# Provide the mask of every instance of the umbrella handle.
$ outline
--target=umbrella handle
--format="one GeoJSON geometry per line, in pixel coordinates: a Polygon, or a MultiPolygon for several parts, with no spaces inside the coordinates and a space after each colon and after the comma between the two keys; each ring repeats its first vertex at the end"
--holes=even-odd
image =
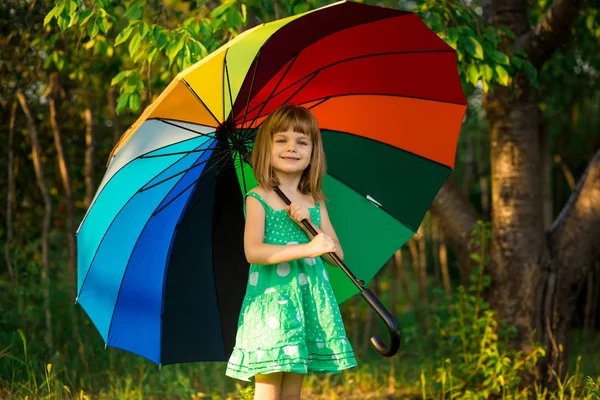
{"type": "MultiPolygon", "coordinates": [[[[381,355],[387,357],[392,357],[398,352],[401,341],[401,334],[397,323],[391,314],[382,304],[379,300],[365,285],[364,281],[358,280],[343,262],[335,252],[328,253],[338,265],[358,288],[370,307],[374,309],[387,326],[390,334],[391,343],[389,348],[386,348],[379,334],[371,337],[371,342],[377,352],[381,355]]],[[[305,219],[301,222],[314,238],[318,233],[309,221],[305,219]]],[[[290,206],[291,202],[278,186],[273,189],[286,204],[290,206]]]]}

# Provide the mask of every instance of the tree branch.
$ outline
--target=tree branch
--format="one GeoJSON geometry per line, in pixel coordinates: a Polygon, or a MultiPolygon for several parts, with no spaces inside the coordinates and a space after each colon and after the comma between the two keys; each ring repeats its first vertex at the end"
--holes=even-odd
{"type": "Polygon", "coordinates": [[[600,204],[600,150],[598,150],[586,169],[575,190],[548,232],[548,242],[551,253],[568,271],[574,282],[585,278],[595,259],[600,255],[600,204]]]}
{"type": "Polygon", "coordinates": [[[555,0],[534,29],[516,40],[515,46],[519,49],[523,49],[528,55],[529,60],[538,68],[542,66],[550,57],[556,49],[567,42],[570,37],[571,27],[583,4],[583,0],[555,0]]]}
{"type": "Polygon", "coordinates": [[[462,278],[467,279],[473,271],[472,264],[470,260],[470,234],[475,224],[480,217],[467,198],[461,191],[454,180],[449,178],[444,185],[434,200],[431,207],[431,212],[439,218],[441,228],[445,239],[451,246],[457,255],[462,278]]]}

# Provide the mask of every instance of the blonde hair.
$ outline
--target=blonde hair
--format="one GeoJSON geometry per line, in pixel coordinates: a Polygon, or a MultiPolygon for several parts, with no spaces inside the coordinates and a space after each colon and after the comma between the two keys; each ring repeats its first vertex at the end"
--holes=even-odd
{"type": "Polygon", "coordinates": [[[326,171],[326,161],[319,127],[315,117],[307,108],[295,105],[284,105],[273,111],[261,125],[256,136],[255,142],[251,157],[251,161],[255,177],[260,186],[270,188],[278,186],[279,182],[272,168],[271,161],[272,140],[274,135],[281,132],[292,131],[307,135],[312,140],[312,151],[310,163],[303,173],[298,188],[302,194],[310,194],[317,200],[326,200],[322,188],[323,177],[326,171]]]}

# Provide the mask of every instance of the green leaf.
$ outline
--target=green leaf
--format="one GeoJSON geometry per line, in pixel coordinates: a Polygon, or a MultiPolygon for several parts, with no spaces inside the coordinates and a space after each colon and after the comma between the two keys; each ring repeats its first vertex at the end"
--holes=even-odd
{"type": "Polygon", "coordinates": [[[493,28],[489,28],[485,30],[485,36],[489,42],[494,43],[492,44],[497,44],[501,39],[493,28]]]}
{"type": "Polygon", "coordinates": [[[57,21],[58,27],[59,25],[60,30],[64,32],[68,27],[69,26],[70,18],[63,13],[58,17],[57,21]]]}
{"type": "Polygon", "coordinates": [[[69,3],[69,7],[67,11],[71,17],[74,15],[77,10],[78,6],[76,2],[72,0],[69,3]]]}
{"type": "Polygon", "coordinates": [[[109,28],[109,23],[107,19],[101,18],[103,19],[99,19],[99,27],[105,35],[106,33],[107,35],[109,28]]]}
{"type": "Polygon", "coordinates": [[[531,62],[526,60],[523,63],[524,71],[531,83],[534,87],[539,88],[539,84],[537,80],[537,72],[535,68],[531,62]]]}
{"type": "Polygon", "coordinates": [[[479,79],[479,71],[477,67],[474,63],[470,63],[467,69],[467,75],[468,81],[472,83],[474,86],[478,84],[477,83],[479,79]]]}
{"type": "Polygon", "coordinates": [[[166,52],[166,54],[170,61],[169,66],[170,67],[173,61],[184,45],[184,40],[180,39],[171,43],[166,52]]]}
{"type": "Polygon", "coordinates": [[[99,19],[95,18],[92,23],[88,25],[88,30],[87,28],[88,34],[91,40],[92,39],[96,36],[99,31],[99,28],[97,23],[99,19]]]}
{"type": "Polygon", "coordinates": [[[139,50],[141,43],[142,39],[139,34],[140,33],[136,33],[131,40],[129,44],[128,50],[129,50],[130,57],[134,57],[136,52],[139,50]]]}
{"type": "Polygon", "coordinates": [[[43,26],[45,26],[49,23],[50,23],[53,18],[55,18],[56,13],[58,9],[58,5],[55,6],[55,7],[51,9],[45,17],[44,19],[43,26]]]}
{"type": "Polygon", "coordinates": [[[93,11],[91,10],[84,10],[80,15],[79,25],[82,26],[84,26],[93,15],[93,11]]]}
{"type": "Polygon", "coordinates": [[[65,58],[57,52],[53,52],[52,57],[54,63],[59,71],[62,71],[65,65],[65,58]]]}
{"type": "Polygon", "coordinates": [[[213,19],[218,19],[223,14],[228,11],[228,10],[231,6],[235,4],[236,0],[224,0],[221,5],[217,7],[211,12],[210,17],[213,19]]]}
{"type": "Polygon", "coordinates": [[[132,111],[136,112],[140,108],[141,104],[141,99],[139,94],[137,93],[132,93],[129,97],[129,107],[132,111]]]}
{"type": "Polygon", "coordinates": [[[153,64],[152,63],[158,51],[158,48],[154,47],[148,54],[147,56],[147,60],[149,64],[153,64]]]}
{"type": "Polygon", "coordinates": [[[488,81],[484,79],[482,79],[482,87],[484,91],[485,92],[487,93],[488,92],[490,88],[488,84],[488,81]]]}
{"type": "Polygon", "coordinates": [[[111,86],[115,86],[125,78],[131,75],[131,71],[120,71],[111,81],[111,86]]]}
{"type": "Polygon", "coordinates": [[[522,69],[523,67],[523,60],[517,57],[513,57],[512,60],[512,64],[518,69],[522,69]]]}
{"type": "Polygon", "coordinates": [[[122,91],[125,93],[132,93],[141,91],[144,87],[143,83],[139,76],[135,75],[131,75],[125,82],[122,87],[122,91]]]}
{"type": "Polygon", "coordinates": [[[507,65],[511,65],[509,59],[507,55],[501,52],[497,51],[493,51],[490,55],[491,59],[495,62],[499,64],[507,65]]]}
{"type": "Polygon", "coordinates": [[[124,93],[119,96],[119,97],[117,101],[116,111],[118,115],[121,111],[122,111],[128,107],[130,94],[124,93]]]}
{"type": "Polygon", "coordinates": [[[142,22],[144,21],[140,22],[138,31],[141,38],[144,38],[147,34],[149,31],[148,25],[144,22],[142,22]]]}
{"type": "Polygon", "coordinates": [[[508,86],[509,82],[509,75],[505,68],[499,65],[495,65],[495,70],[498,76],[498,81],[504,86],[508,86]]]}
{"type": "Polygon", "coordinates": [[[124,16],[129,20],[131,21],[135,21],[140,20],[143,14],[142,4],[138,3],[130,7],[126,12],[124,16]]]}
{"type": "Polygon", "coordinates": [[[493,72],[492,68],[488,65],[487,64],[483,64],[480,68],[480,71],[483,78],[488,81],[492,79],[493,77],[493,72]]]}
{"type": "Polygon", "coordinates": [[[309,5],[305,3],[302,3],[295,5],[293,10],[294,12],[294,14],[299,14],[307,12],[309,9],[309,5]]]}
{"type": "Polygon", "coordinates": [[[465,48],[468,54],[477,59],[484,60],[484,55],[483,48],[480,43],[475,37],[471,36],[463,36],[465,48]]]}
{"type": "Polygon", "coordinates": [[[135,27],[135,25],[131,24],[128,26],[122,31],[118,34],[115,40],[115,44],[114,45],[115,47],[121,44],[127,40],[133,31],[135,27]]]}
{"type": "Polygon", "coordinates": [[[166,47],[169,43],[168,37],[164,30],[157,26],[152,27],[153,32],[153,36],[155,45],[161,50],[166,47]]]}
{"type": "Polygon", "coordinates": [[[211,26],[203,22],[200,27],[200,33],[202,38],[209,38],[211,37],[213,32],[212,31],[211,26]]]}

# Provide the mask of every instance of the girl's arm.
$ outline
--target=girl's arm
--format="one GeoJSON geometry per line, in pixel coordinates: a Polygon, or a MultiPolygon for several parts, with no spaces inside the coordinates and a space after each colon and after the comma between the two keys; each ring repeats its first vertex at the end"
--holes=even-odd
{"type": "Polygon", "coordinates": [[[297,244],[295,245],[276,245],[264,243],[265,215],[265,211],[263,205],[255,198],[250,196],[246,198],[246,219],[244,237],[244,248],[247,261],[252,264],[275,264],[310,257],[310,248],[306,245],[297,244]]]}

